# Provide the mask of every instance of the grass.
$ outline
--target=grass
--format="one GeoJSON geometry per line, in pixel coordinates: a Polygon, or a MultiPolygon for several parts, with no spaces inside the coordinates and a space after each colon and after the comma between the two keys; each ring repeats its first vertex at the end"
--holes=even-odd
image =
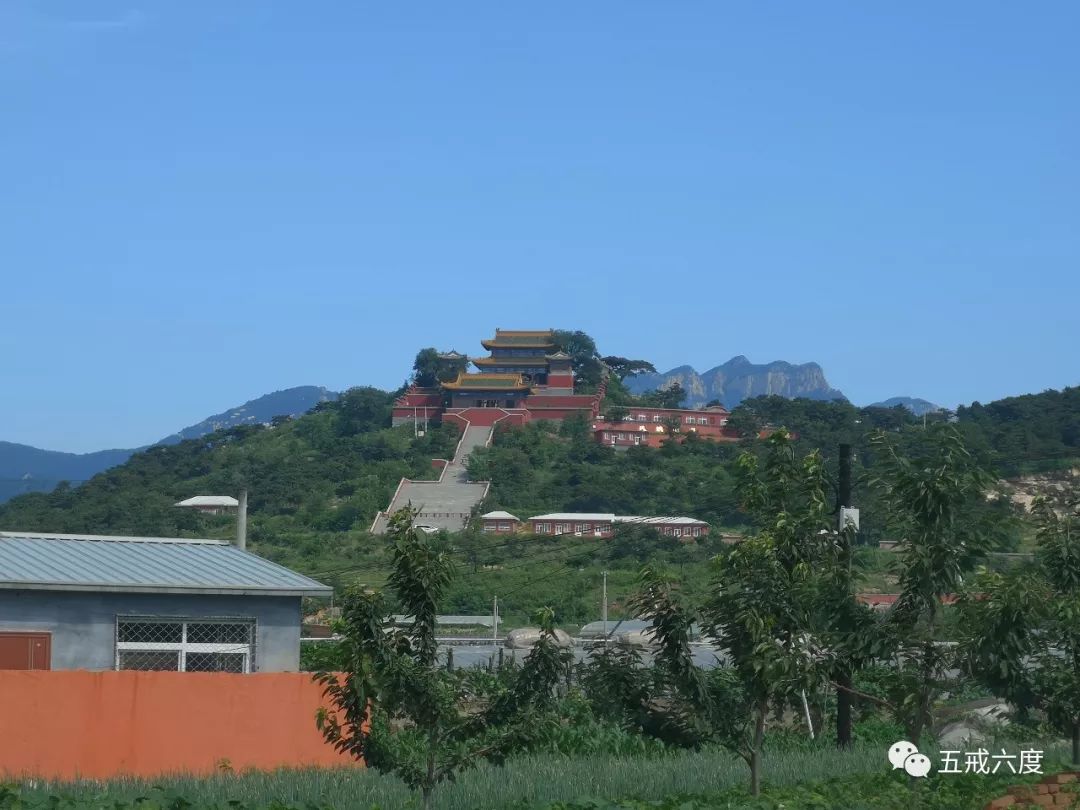
{"type": "MultiPolygon", "coordinates": [[[[764,773],[765,797],[752,805],[744,792],[749,776],[745,764],[723,750],[685,751],[648,757],[531,755],[514,758],[503,767],[483,766],[462,775],[456,783],[441,785],[436,794],[437,810],[478,810],[511,807],[544,807],[565,802],[573,807],[638,807],[635,801],[662,802],[664,808],[835,808],[839,810],[876,810],[922,806],[952,810],[980,806],[1007,785],[1025,780],[1015,776],[935,775],[918,785],[890,770],[885,757],[886,745],[863,742],[847,753],[838,753],[827,739],[766,753],[764,773]],[[927,793],[941,794],[939,802],[925,803],[927,793]],[[679,797],[698,797],[684,803],[679,797]]],[[[27,782],[21,792],[28,806],[51,806],[47,796],[66,796],[77,807],[113,807],[162,790],[171,796],[182,796],[188,806],[223,806],[232,800],[248,807],[264,807],[277,803],[298,807],[361,808],[405,808],[418,806],[417,798],[394,777],[357,769],[285,770],[269,773],[223,773],[207,778],[181,777],[58,784],[27,782]]],[[[1065,767],[1065,748],[1047,745],[1044,771],[1053,772],[1065,767]]],[[[935,763],[941,761],[936,753],[928,752],[935,763]]]]}
{"type": "MultiPolygon", "coordinates": [[[[513,759],[503,767],[483,766],[462,775],[455,784],[442,785],[436,793],[439,810],[468,810],[505,807],[518,803],[543,806],[547,803],[588,799],[660,799],[675,794],[703,794],[745,785],[749,771],[743,762],[722,750],[679,752],[652,758],[608,756],[573,758],[550,755],[531,755],[513,759]]],[[[150,781],[128,780],[63,784],[29,783],[24,795],[66,794],[85,799],[132,800],[159,787],[197,804],[238,800],[261,806],[275,801],[299,805],[314,804],[339,808],[395,808],[415,805],[415,798],[396,778],[365,770],[335,769],[331,770],[291,770],[268,773],[221,774],[208,778],[172,777],[150,781]]],[[[886,767],[881,745],[863,745],[842,756],[828,748],[773,753],[765,758],[766,784],[785,786],[842,776],[885,771],[886,767]]]]}

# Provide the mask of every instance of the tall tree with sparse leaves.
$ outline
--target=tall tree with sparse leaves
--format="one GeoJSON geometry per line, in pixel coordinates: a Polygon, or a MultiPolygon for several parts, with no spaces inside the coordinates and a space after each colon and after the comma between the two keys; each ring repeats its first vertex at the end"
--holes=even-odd
{"type": "Polygon", "coordinates": [[[483,713],[470,709],[468,685],[461,671],[449,671],[438,662],[435,629],[437,605],[454,573],[448,553],[437,546],[438,541],[413,528],[414,512],[404,508],[390,517],[389,536],[393,544],[392,573],[387,581],[399,607],[411,620],[401,628],[388,622],[391,606],[380,592],[350,590],[343,604],[345,673],[319,673],[314,677],[322,685],[330,708],[320,710],[316,723],[328,743],[379,771],[394,774],[421,794],[424,808],[431,808],[435,787],[483,760],[500,762],[528,736],[520,724],[512,723],[518,715],[508,714],[502,727],[491,727],[483,713]]]}
{"type": "Polygon", "coordinates": [[[1043,498],[1033,503],[1038,545],[1036,563],[1025,569],[1003,573],[986,572],[976,580],[960,604],[965,634],[963,660],[972,676],[1018,707],[1043,711],[1052,724],[1071,738],[1073,763],[1080,768],[1080,511],[1076,507],[1058,512],[1043,498]]]}
{"type": "Polygon", "coordinates": [[[954,662],[953,652],[937,642],[944,598],[962,591],[965,575],[992,542],[993,533],[973,514],[972,505],[983,500],[992,480],[965,447],[961,434],[951,425],[931,425],[905,454],[899,451],[895,435],[876,433],[871,443],[882,458],[875,481],[886,504],[890,528],[901,541],[899,581],[901,592],[884,625],[893,655],[905,664],[890,686],[890,696],[897,720],[905,727],[908,739],[917,744],[924,730],[933,723],[935,702],[946,685],[946,674],[954,662]]]}

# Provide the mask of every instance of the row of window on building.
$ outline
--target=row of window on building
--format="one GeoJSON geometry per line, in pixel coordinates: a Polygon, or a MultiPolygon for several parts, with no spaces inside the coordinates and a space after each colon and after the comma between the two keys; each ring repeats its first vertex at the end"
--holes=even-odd
{"type": "MultiPolygon", "coordinates": [[[[646,422],[661,423],[672,417],[656,414],[650,416],[646,414],[629,414],[621,421],[632,422],[646,422]]],[[[684,423],[690,425],[708,425],[713,424],[713,417],[709,416],[692,416],[688,415],[683,418],[684,423]]],[[[719,419],[719,425],[724,426],[727,422],[726,418],[719,419]]]]}
{"type": "Polygon", "coordinates": [[[572,513],[552,513],[523,520],[507,512],[494,511],[480,517],[482,530],[487,533],[509,534],[524,531],[539,535],[557,535],[572,534],[576,536],[611,537],[618,526],[631,524],[647,526],[666,536],[685,538],[696,538],[708,535],[709,525],[703,521],[683,516],[660,517],[620,516],[612,514],[572,513]]]}

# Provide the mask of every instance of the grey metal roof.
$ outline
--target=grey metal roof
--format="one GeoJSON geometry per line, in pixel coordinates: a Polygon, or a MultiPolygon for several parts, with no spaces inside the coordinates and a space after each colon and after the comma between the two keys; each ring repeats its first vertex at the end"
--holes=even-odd
{"type": "Polygon", "coordinates": [[[330,596],[332,589],[298,573],[220,540],[57,534],[34,532],[0,532],[0,589],[21,589],[122,592],[228,594],[287,596],[330,596]]]}

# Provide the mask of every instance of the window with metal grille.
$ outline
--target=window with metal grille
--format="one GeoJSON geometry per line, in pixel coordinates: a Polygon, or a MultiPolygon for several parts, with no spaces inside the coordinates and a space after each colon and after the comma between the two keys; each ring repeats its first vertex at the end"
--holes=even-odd
{"type": "Polygon", "coordinates": [[[254,670],[255,623],[251,620],[237,619],[184,619],[141,617],[118,617],[116,629],[116,669],[121,670],[188,671],[248,673],[254,670]]]}

